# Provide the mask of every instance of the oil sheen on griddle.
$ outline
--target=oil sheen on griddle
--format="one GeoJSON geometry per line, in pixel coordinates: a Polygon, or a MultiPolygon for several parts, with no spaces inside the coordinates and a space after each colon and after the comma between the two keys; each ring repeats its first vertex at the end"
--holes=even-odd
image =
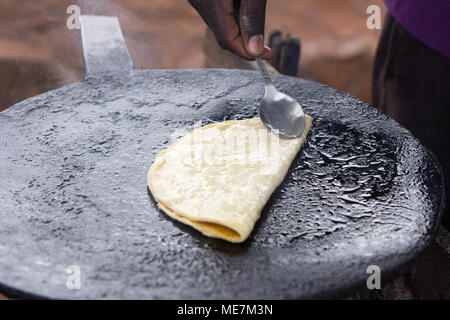
{"type": "Polygon", "coordinates": [[[359,132],[336,122],[323,121],[319,118],[314,120],[313,127],[304,147],[299,153],[293,163],[283,183],[269,201],[262,219],[267,219],[266,223],[261,223],[261,230],[255,232],[254,240],[283,246],[298,240],[309,240],[324,237],[328,234],[340,231],[345,233],[350,231],[356,222],[366,219],[368,223],[384,223],[374,218],[373,210],[381,203],[389,202],[390,189],[397,174],[396,147],[381,135],[359,132]],[[277,207],[292,208],[289,210],[277,210],[277,207]],[[278,212],[288,212],[288,214],[278,214],[278,212]],[[273,235],[280,234],[285,237],[273,235]]]}

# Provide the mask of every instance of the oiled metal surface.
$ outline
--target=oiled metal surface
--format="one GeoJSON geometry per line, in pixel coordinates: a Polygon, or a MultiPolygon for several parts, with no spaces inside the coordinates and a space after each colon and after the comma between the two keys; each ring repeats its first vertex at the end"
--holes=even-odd
{"type": "Polygon", "coordinates": [[[215,70],[201,71],[133,71],[121,74],[97,76],[25,101],[0,113],[0,256],[0,282],[3,288],[34,296],[61,298],[304,298],[327,296],[366,282],[368,265],[380,265],[383,280],[393,274],[426,248],[435,232],[442,201],[443,188],[440,170],[434,158],[404,129],[377,111],[354,98],[319,84],[274,74],[278,88],[302,102],[305,112],[313,116],[314,122],[307,142],[295,160],[284,182],[269,201],[250,239],[239,245],[207,238],[190,228],[173,221],[157,210],[146,188],[147,171],[156,154],[168,146],[171,135],[192,129],[199,120],[204,125],[215,121],[255,117],[263,88],[257,72],[215,70]],[[65,270],[71,266],[79,266],[81,274],[80,290],[69,290],[66,282],[75,279],[65,270]]]}

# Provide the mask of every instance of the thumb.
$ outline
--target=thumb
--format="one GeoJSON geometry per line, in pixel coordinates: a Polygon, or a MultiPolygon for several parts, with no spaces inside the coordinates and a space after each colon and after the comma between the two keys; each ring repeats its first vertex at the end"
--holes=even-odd
{"type": "Polygon", "coordinates": [[[241,3],[240,8],[240,13],[239,18],[241,35],[245,49],[249,55],[256,57],[262,54],[264,50],[264,32],[265,20],[266,0],[240,0],[241,3]]]}

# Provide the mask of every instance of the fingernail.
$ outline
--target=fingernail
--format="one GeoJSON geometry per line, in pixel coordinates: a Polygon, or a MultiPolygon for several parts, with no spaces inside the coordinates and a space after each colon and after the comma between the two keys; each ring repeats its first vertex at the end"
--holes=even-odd
{"type": "Polygon", "coordinates": [[[264,40],[263,35],[255,35],[250,38],[248,44],[250,53],[256,55],[261,55],[264,49],[264,40]]]}

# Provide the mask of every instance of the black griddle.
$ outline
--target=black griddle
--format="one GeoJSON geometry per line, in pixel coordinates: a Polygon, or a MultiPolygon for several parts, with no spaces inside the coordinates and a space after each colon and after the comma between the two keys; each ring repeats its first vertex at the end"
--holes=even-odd
{"type": "Polygon", "coordinates": [[[146,186],[147,171],[154,158],[175,136],[191,130],[200,120],[203,125],[218,121],[256,117],[263,86],[258,72],[237,70],[134,70],[127,51],[121,44],[117,21],[111,18],[83,17],[83,30],[94,27],[109,33],[109,45],[91,39],[88,32],[83,33],[87,75],[79,82],[23,101],[0,113],[0,289],[15,296],[52,298],[203,299],[266,299],[330,297],[365,283],[368,277],[367,268],[372,265],[380,266],[382,282],[404,270],[430,243],[436,230],[443,205],[443,183],[440,168],[435,158],[408,131],[386,116],[355,98],[315,82],[274,74],[273,79],[279,89],[298,99],[306,112],[314,118],[313,126],[306,143],[294,161],[284,181],[268,202],[250,238],[241,245],[204,237],[198,232],[169,218],[157,208],[146,186]],[[81,270],[81,288],[73,291],[66,284],[75,266],[81,270]]]}

